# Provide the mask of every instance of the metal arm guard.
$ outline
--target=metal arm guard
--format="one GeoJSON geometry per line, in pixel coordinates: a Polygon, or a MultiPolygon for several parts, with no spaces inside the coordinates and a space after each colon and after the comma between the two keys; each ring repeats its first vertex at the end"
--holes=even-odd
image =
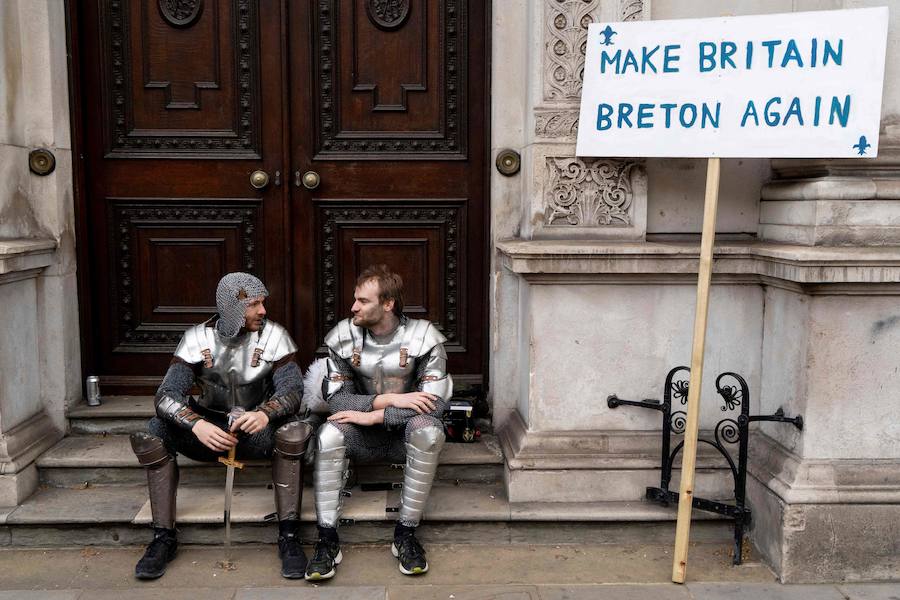
{"type": "Polygon", "coordinates": [[[318,526],[336,528],[341,514],[342,502],[341,491],[347,479],[349,461],[346,457],[346,450],[344,434],[331,423],[325,423],[319,430],[317,435],[318,447],[314,476],[315,488],[315,502],[318,526]]]}
{"type": "Polygon", "coordinates": [[[416,527],[421,520],[439,462],[439,457],[445,438],[443,430],[435,426],[428,426],[412,431],[406,444],[406,464],[401,499],[399,518],[401,524],[411,527],[416,527]]]}
{"type": "Polygon", "coordinates": [[[174,529],[176,509],[176,494],[179,478],[179,472],[177,464],[173,456],[169,454],[160,438],[144,432],[131,433],[130,440],[131,446],[141,465],[145,467],[147,475],[149,496],[152,516],[152,527],[174,529]]]}
{"type": "Polygon", "coordinates": [[[312,428],[306,423],[294,421],[286,424],[277,429],[275,435],[275,450],[272,462],[272,474],[278,520],[299,520],[300,516],[303,482],[303,458],[308,440],[312,434],[312,428]]]}

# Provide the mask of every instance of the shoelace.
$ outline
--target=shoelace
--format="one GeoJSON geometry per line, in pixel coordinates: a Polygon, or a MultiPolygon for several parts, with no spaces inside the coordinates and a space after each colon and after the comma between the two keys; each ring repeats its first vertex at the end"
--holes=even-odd
{"type": "Polygon", "coordinates": [[[161,537],[155,537],[148,546],[144,556],[146,556],[154,558],[166,552],[169,544],[168,543],[167,538],[161,537]]]}
{"type": "Polygon", "coordinates": [[[302,551],[300,541],[295,535],[287,535],[282,537],[282,552],[288,556],[299,556],[302,551]]]}
{"type": "Polygon", "coordinates": [[[315,546],[313,561],[317,562],[332,559],[330,548],[330,544],[328,542],[318,541],[315,546]]]}
{"type": "Polygon", "coordinates": [[[403,536],[399,541],[399,553],[405,558],[415,558],[425,556],[425,550],[413,535],[403,536]]]}

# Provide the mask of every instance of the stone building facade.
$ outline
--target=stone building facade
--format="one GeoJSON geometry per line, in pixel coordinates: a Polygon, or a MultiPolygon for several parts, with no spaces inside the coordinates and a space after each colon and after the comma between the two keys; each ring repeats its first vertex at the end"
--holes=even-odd
{"type": "MultiPolygon", "coordinates": [[[[586,27],[591,22],[682,18],[840,9],[885,4],[844,0],[756,0],[749,2],[658,0],[494,0],[491,20],[491,157],[509,148],[521,155],[521,170],[510,177],[490,171],[490,396],[493,424],[502,439],[509,502],[636,503],[658,479],[658,416],[607,408],[606,397],[659,398],[666,371],[689,362],[705,170],[703,160],[577,158],[575,149],[586,27]]],[[[896,578],[900,568],[900,420],[896,419],[900,316],[900,4],[891,1],[879,158],[871,160],[724,160],[700,427],[709,430],[721,416],[712,378],[721,371],[739,371],[749,383],[751,413],[803,415],[805,429],[765,423],[753,427],[748,484],[754,519],[749,535],[785,582],[896,578]]],[[[3,101],[0,120],[0,303],[6,308],[0,350],[0,506],[16,505],[38,485],[33,461],[66,432],[66,409],[81,400],[83,376],[80,357],[73,172],[66,9],[62,0],[8,0],[0,4],[3,101]],[[48,147],[56,157],[56,171],[41,178],[27,169],[29,151],[48,147]]],[[[721,466],[701,461],[697,490],[715,497],[728,496],[730,482],[721,466]]]]}

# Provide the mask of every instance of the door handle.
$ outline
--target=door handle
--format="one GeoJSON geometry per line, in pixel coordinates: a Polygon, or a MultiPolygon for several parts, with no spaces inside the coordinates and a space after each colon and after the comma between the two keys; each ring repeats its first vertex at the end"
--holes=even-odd
{"type": "Polygon", "coordinates": [[[300,170],[295,170],[295,186],[298,187],[302,186],[311,190],[316,188],[320,185],[321,181],[320,175],[314,171],[307,171],[301,175],[300,170]]]}
{"type": "Polygon", "coordinates": [[[269,181],[269,174],[262,170],[255,170],[250,175],[250,185],[254,188],[260,190],[264,188],[268,185],[269,181]]]}

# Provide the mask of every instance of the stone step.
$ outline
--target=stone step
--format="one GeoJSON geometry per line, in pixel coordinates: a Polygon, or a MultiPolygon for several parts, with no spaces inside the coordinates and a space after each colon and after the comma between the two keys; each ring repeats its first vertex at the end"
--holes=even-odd
{"type": "MultiPolygon", "coordinates": [[[[438,481],[433,487],[426,510],[421,536],[427,541],[469,543],[503,541],[570,543],[594,539],[598,543],[621,543],[623,539],[668,541],[673,535],[676,509],[643,502],[549,503],[509,503],[501,484],[449,484],[438,481]]],[[[49,546],[138,544],[147,542],[150,509],[145,485],[89,486],[70,488],[43,488],[17,508],[0,509],[0,545],[25,546],[49,546]]],[[[363,491],[356,485],[344,500],[342,539],[355,543],[389,541],[399,504],[399,490],[363,491]]],[[[220,543],[222,539],[224,490],[221,486],[183,486],[179,488],[177,518],[181,541],[188,543],[220,543]]],[[[235,488],[232,511],[234,542],[274,542],[276,527],[269,521],[275,512],[273,493],[266,485],[235,488]]],[[[727,544],[731,534],[730,523],[717,516],[695,510],[691,541],[717,541],[727,544]]],[[[304,539],[314,539],[314,490],[305,487],[301,514],[304,539]]]]}
{"type": "Polygon", "coordinates": [[[83,402],[70,407],[67,414],[71,434],[124,434],[146,430],[147,421],[155,415],[153,396],[103,396],[99,406],[89,406],[83,402]]]}
{"type": "MultiPolygon", "coordinates": [[[[146,482],[146,475],[134,456],[127,434],[110,435],[74,435],[65,438],[36,460],[42,485],[54,487],[71,487],[85,485],[142,484],[146,482]]],[[[474,443],[446,443],[442,452],[437,478],[442,481],[456,482],[488,483],[501,481],[503,473],[503,459],[496,437],[487,433],[474,443]]],[[[225,469],[220,464],[199,462],[183,457],[179,457],[181,483],[189,485],[206,484],[218,485],[224,482],[225,469]]],[[[402,481],[402,470],[386,464],[375,464],[352,470],[350,482],[402,481]]],[[[236,475],[236,485],[264,485],[272,481],[268,461],[245,461],[245,467],[236,475]]],[[[306,476],[311,477],[312,468],[308,468],[306,476]]]]}

